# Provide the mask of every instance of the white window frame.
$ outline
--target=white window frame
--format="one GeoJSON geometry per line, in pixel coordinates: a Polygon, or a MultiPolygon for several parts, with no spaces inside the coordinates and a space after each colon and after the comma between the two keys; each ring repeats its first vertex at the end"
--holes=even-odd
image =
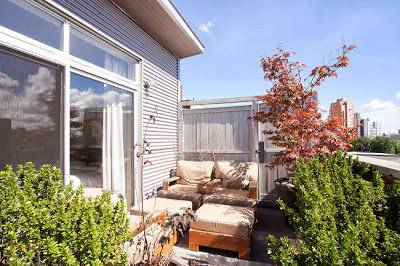
{"type": "MultiPolygon", "coordinates": [[[[140,185],[138,176],[138,164],[135,154],[135,147],[136,143],[141,143],[142,137],[141,129],[142,121],[142,99],[143,65],[143,58],[133,51],[78,17],[58,4],[51,0],[45,0],[39,3],[31,0],[25,0],[64,22],[62,38],[63,41],[61,50],[55,48],[45,44],[7,28],[0,26],[0,45],[11,49],[52,63],[57,64],[63,68],[63,76],[61,90],[62,99],[61,100],[62,106],[60,107],[62,119],[61,136],[61,166],[63,170],[65,184],[68,184],[70,180],[70,76],[71,72],[85,75],[97,80],[110,84],[127,91],[133,93],[133,108],[134,112],[133,119],[133,142],[132,152],[134,173],[132,173],[133,181],[134,186],[140,185]],[[134,80],[129,79],[73,56],[69,54],[70,28],[71,26],[85,32],[106,44],[120,53],[124,53],[130,57],[136,62],[135,69],[134,80]]],[[[136,189],[132,188],[132,195],[136,189]]]]}

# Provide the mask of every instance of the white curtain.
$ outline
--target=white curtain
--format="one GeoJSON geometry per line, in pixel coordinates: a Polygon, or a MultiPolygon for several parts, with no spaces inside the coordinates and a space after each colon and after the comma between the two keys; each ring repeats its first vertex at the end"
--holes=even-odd
{"type": "Polygon", "coordinates": [[[123,114],[122,103],[107,105],[103,110],[103,142],[102,146],[103,150],[103,188],[115,192],[125,195],[125,180],[124,157],[123,132],[123,114]]]}
{"type": "Polygon", "coordinates": [[[128,72],[127,74],[128,69],[127,68],[127,63],[120,59],[110,54],[106,54],[105,57],[105,69],[111,71],[124,77],[128,77],[128,72]]]}

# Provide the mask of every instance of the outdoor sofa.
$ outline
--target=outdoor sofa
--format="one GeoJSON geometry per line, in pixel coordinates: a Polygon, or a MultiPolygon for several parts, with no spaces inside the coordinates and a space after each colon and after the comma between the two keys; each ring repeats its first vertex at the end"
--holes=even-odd
{"type": "Polygon", "coordinates": [[[255,207],[258,191],[258,164],[251,162],[238,163],[227,161],[215,161],[217,162],[207,161],[200,162],[194,161],[177,161],[177,167],[174,175],[163,182],[163,188],[157,192],[158,197],[183,200],[188,200],[192,202],[194,210],[198,209],[203,203],[208,203],[225,204],[246,207],[255,207]]]}
{"type": "Polygon", "coordinates": [[[249,162],[241,163],[222,161],[213,162],[209,161],[200,162],[188,161],[177,161],[176,175],[164,181],[162,190],[158,191],[158,198],[182,199],[192,201],[193,207],[196,211],[197,220],[190,224],[189,239],[189,248],[193,250],[198,250],[200,246],[205,246],[222,249],[235,251],[239,253],[239,258],[245,259],[249,259],[250,255],[250,238],[253,225],[255,221],[255,216],[257,193],[258,167],[256,163],[249,162]]]}

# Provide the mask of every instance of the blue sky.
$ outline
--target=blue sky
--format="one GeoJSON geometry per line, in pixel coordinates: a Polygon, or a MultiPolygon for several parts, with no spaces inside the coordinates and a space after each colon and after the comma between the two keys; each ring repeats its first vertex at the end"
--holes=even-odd
{"type": "Polygon", "coordinates": [[[350,54],[350,66],[338,73],[338,78],[333,78],[323,84],[318,91],[322,109],[329,110],[329,104],[342,97],[350,99],[356,106],[356,110],[361,112],[362,117],[380,121],[385,132],[396,132],[400,127],[400,1],[368,0],[349,1],[263,0],[244,1],[240,0],[172,0],[205,46],[204,54],[181,60],[181,76],[185,97],[199,99],[256,95],[262,95],[270,86],[263,78],[259,62],[260,57],[273,54],[278,43],[282,43],[286,49],[297,52],[295,58],[308,65],[308,71],[312,66],[322,64],[330,55],[334,55],[342,40],[348,44],[355,44],[359,47],[350,54]]]}

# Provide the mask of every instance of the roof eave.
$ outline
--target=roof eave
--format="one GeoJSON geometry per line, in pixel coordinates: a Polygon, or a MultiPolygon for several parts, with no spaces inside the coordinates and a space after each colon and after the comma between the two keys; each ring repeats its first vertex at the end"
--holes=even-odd
{"type": "Polygon", "coordinates": [[[204,52],[204,46],[185,20],[170,0],[137,0],[133,1],[125,0],[114,0],[114,2],[134,20],[138,24],[163,46],[178,58],[183,58],[193,56],[204,52]]]}

